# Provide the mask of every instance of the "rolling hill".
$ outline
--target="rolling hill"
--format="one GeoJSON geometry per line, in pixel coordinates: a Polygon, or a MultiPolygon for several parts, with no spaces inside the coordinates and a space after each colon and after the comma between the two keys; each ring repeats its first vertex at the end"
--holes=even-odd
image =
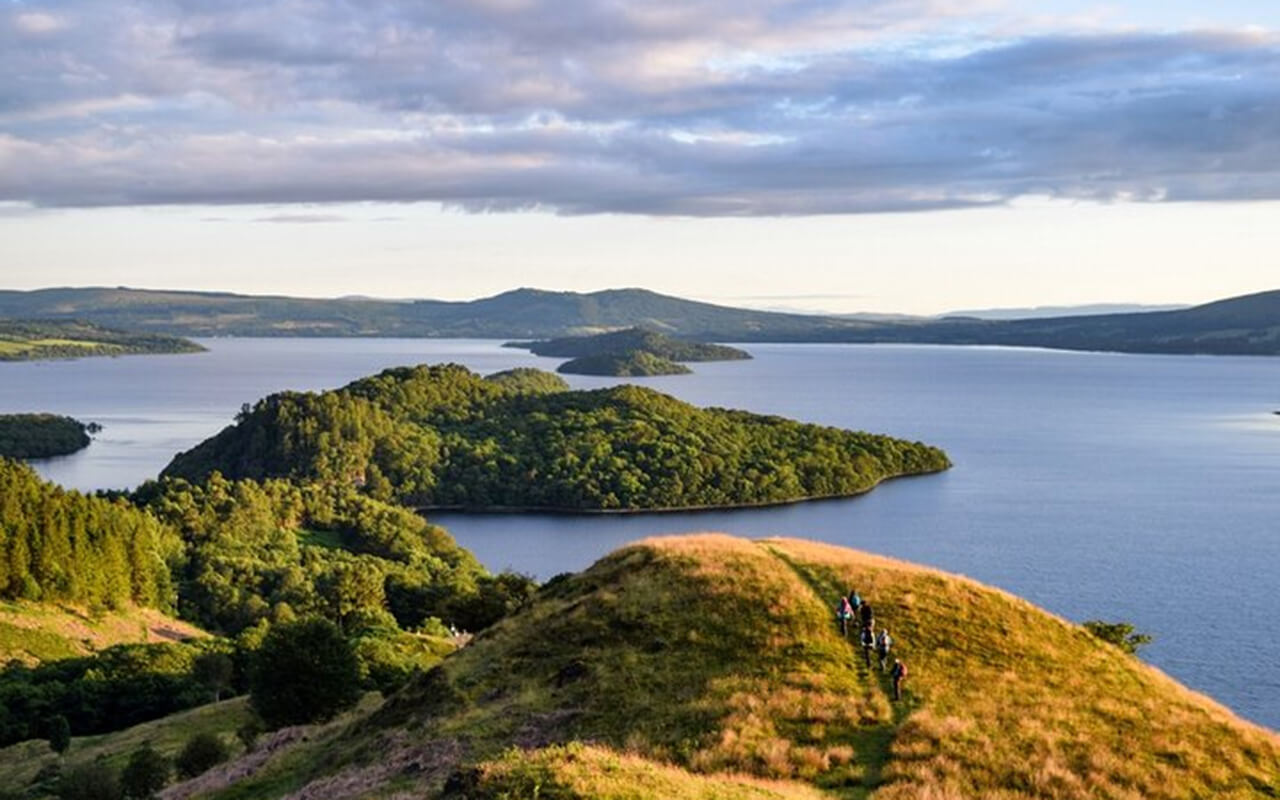
{"type": "Polygon", "coordinates": [[[204,797],[320,797],[577,798],[998,798],[1003,799],[1273,797],[1280,791],[1280,740],[1081,628],[1007,594],[957,576],[851,550],[792,539],[742,540],[718,534],[649,540],[621,549],[580,574],[553,579],[526,608],[499,623],[367,716],[240,768],[230,764],[221,783],[203,781],[204,797]],[[897,639],[897,652],[911,669],[903,701],[893,702],[879,668],[869,668],[832,622],[832,600],[856,586],[897,639]]]}
{"type": "Polygon", "coordinates": [[[119,328],[191,336],[393,336],[422,337],[546,338],[596,333],[639,326],[683,337],[708,341],[974,344],[1153,353],[1280,354],[1280,290],[1237,297],[1180,310],[1008,320],[907,318],[901,320],[821,316],[740,309],[680,299],[640,289],[609,290],[586,294],[520,289],[466,303],[431,300],[389,301],[362,298],[318,299],[118,288],[60,288],[31,291],[0,291],[0,318],[78,319],[119,328]]]}

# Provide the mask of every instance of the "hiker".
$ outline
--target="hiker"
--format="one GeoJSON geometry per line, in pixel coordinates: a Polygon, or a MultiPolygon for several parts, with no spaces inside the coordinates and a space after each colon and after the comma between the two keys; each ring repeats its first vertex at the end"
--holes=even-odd
{"type": "Polygon", "coordinates": [[[863,601],[860,605],[860,610],[861,624],[863,628],[869,628],[873,627],[874,617],[874,612],[869,602],[863,601]]]}
{"type": "Polygon", "coordinates": [[[893,641],[887,629],[887,628],[881,630],[876,640],[876,648],[879,658],[879,662],[882,673],[886,668],[889,654],[893,641]]]}
{"type": "Polygon", "coordinates": [[[842,635],[847,636],[849,622],[854,618],[854,611],[847,597],[842,596],[838,607],[837,616],[841,627],[842,635]]]}
{"type": "Polygon", "coordinates": [[[875,643],[874,635],[871,628],[865,626],[861,628],[860,640],[863,650],[865,666],[869,669],[871,662],[871,653],[875,643]]]}
{"type": "Polygon", "coordinates": [[[900,660],[895,658],[890,675],[892,680],[893,690],[893,700],[897,701],[901,699],[901,685],[908,673],[905,664],[900,660]]]}
{"type": "Polygon", "coordinates": [[[859,611],[863,601],[862,598],[856,589],[851,589],[848,595],[848,600],[856,616],[859,611]]]}

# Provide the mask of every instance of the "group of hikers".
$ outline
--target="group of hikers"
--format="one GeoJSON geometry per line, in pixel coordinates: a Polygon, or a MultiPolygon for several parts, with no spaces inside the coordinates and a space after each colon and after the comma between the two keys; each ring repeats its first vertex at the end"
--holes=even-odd
{"type": "Polygon", "coordinates": [[[856,589],[852,589],[847,595],[841,597],[837,609],[837,616],[843,636],[848,637],[850,623],[856,621],[860,623],[859,641],[862,647],[866,668],[871,669],[872,650],[876,653],[881,671],[889,670],[893,688],[893,698],[896,702],[901,699],[901,686],[908,673],[904,663],[895,657],[890,668],[890,654],[893,644],[893,640],[887,628],[882,627],[876,634],[874,612],[870,603],[863,599],[856,589]]]}

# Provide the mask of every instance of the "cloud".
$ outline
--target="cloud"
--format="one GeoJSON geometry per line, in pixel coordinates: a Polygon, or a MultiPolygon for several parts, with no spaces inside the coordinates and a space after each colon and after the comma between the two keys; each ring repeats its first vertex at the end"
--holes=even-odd
{"type": "Polygon", "coordinates": [[[307,224],[347,222],[348,218],[342,215],[332,214],[307,213],[298,213],[294,214],[279,214],[256,218],[252,221],[262,223],[307,224]]]}
{"type": "MultiPolygon", "coordinates": [[[[544,209],[568,214],[785,215],[918,210],[997,204],[1028,195],[1108,201],[1242,200],[1280,197],[1280,37],[1264,31],[1117,32],[1037,29],[1013,37],[993,3],[962,0],[652,0],[443,0],[428,4],[326,0],[67,2],[36,13],[21,5],[0,12],[0,69],[13,78],[0,85],[0,201],[56,206],[433,201],[468,210],[544,209]]],[[[305,214],[281,214],[271,222],[332,221],[305,214]]]]}

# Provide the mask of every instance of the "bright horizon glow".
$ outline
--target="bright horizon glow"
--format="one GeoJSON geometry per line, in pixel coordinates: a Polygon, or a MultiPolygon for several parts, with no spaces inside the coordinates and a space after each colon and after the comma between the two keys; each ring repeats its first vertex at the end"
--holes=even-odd
{"type": "Polygon", "coordinates": [[[1280,287],[1272,255],[1280,251],[1280,203],[1190,204],[1101,204],[1027,200],[1010,207],[920,213],[736,219],[668,218],[610,215],[567,217],[536,213],[468,214],[426,205],[355,204],[315,207],[186,207],[55,210],[0,217],[0,260],[6,265],[0,288],[32,289],[56,286],[117,286],[317,297],[360,295],[388,299],[470,300],[520,287],[583,292],[630,286],[727,305],[837,313],[865,312],[935,314],[961,309],[1104,303],[1193,304],[1280,287]]]}

